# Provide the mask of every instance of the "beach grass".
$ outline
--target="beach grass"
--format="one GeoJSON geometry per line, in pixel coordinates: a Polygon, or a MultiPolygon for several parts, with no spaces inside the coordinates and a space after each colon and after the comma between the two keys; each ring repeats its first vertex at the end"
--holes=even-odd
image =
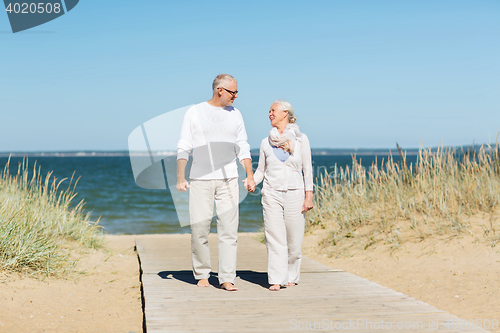
{"type": "Polygon", "coordinates": [[[78,181],[72,178],[59,180],[53,177],[51,171],[44,176],[35,162],[30,168],[27,159],[19,163],[17,173],[11,175],[9,171],[10,157],[4,169],[0,174],[0,269],[7,271],[17,271],[39,276],[47,276],[64,275],[72,270],[76,262],[72,257],[73,252],[86,248],[102,248],[103,240],[101,229],[97,222],[89,222],[90,215],[83,212],[84,203],[82,199],[75,207],[71,205],[76,195],[75,188],[78,181]]]}
{"type": "Polygon", "coordinates": [[[308,213],[307,224],[309,229],[319,228],[327,230],[327,235],[322,244],[334,250],[329,254],[336,257],[349,255],[352,248],[365,250],[379,244],[388,244],[397,249],[404,241],[417,241],[438,235],[450,236],[467,234],[494,247],[500,240],[500,225],[498,221],[500,198],[500,147],[498,141],[494,146],[484,145],[478,150],[449,149],[438,148],[436,152],[429,149],[419,148],[416,164],[407,164],[406,155],[398,146],[400,161],[396,163],[391,155],[380,163],[374,162],[370,168],[365,169],[353,154],[352,165],[344,168],[335,168],[331,174],[322,176],[318,180],[315,190],[314,208],[308,213]]]}

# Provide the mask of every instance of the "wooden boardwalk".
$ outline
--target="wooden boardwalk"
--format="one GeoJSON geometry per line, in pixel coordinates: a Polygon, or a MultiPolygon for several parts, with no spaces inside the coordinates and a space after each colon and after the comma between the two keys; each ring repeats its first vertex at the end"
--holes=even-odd
{"type": "MultiPolygon", "coordinates": [[[[488,332],[479,328],[469,328],[460,326],[459,318],[413,298],[341,270],[332,269],[307,258],[303,259],[300,285],[270,293],[267,282],[267,257],[265,245],[256,241],[253,234],[240,234],[238,242],[238,264],[236,284],[239,288],[239,292],[229,292],[219,289],[216,276],[210,278],[211,288],[198,288],[192,274],[190,258],[190,234],[178,235],[149,235],[139,236],[136,241],[141,267],[147,333],[178,332],[303,332],[307,331],[330,332],[334,331],[375,332],[488,332]],[[446,327],[447,321],[451,327],[446,327]]],[[[217,272],[218,251],[216,235],[211,234],[209,239],[212,261],[212,271],[217,272]]]]}

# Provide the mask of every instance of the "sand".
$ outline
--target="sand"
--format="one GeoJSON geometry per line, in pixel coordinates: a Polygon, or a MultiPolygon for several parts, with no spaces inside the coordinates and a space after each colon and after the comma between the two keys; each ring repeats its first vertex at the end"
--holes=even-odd
{"type": "Polygon", "coordinates": [[[71,275],[64,279],[55,279],[49,278],[42,281],[17,274],[0,274],[0,332],[59,332],[63,333],[78,332],[115,333],[142,332],[142,306],[137,255],[134,250],[134,236],[106,236],[106,242],[110,252],[100,251],[90,251],[81,258],[77,268],[81,270],[86,270],[86,274],[71,275]]]}
{"type": "MultiPolygon", "coordinates": [[[[78,268],[87,270],[85,275],[72,276],[65,279],[47,279],[42,281],[14,274],[0,274],[0,332],[113,332],[142,332],[143,319],[137,255],[134,251],[134,236],[106,236],[107,243],[112,252],[92,251],[81,258],[78,268]]],[[[488,244],[475,241],[472,237],[451,237],[431,238],[419,243],[405,243],[396,251],[387,246],[377,246],[345,258],[329,257],[330,248],[317,245],[325,236],[325,231],[318,230],[305,235],[304,254],[333,268],[339,268],[411,296],[465,319],[481,320],[483,324],[489,318],[490,331],[500,333],[500,329],[492,329],[493,319],[500,320],[499,284],[496,279],[500,274],[500,248],[493,248],[488,244]]]]}

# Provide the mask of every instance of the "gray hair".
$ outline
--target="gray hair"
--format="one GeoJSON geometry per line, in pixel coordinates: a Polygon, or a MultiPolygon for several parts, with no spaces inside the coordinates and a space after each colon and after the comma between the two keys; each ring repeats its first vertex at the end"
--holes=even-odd
{"type": "Polygon", "coordinates": [[[281,110],[284,111],[288,111],[288,119],[290,123],[295,123],[297,119],[298,118],[294,116],[294,110],[290,103],[284,100],[280,99],[273,102],[272,105],[276,104],[280,105],[281,110]]]}
{"type": "Polygon", "coordinates": [[[226,82],[232,81],[237,82],[235,78],[232,76],[228,74],[219,74],[214,80],[212,86],[212,88],[214,92],[220,87],[221,87],[223,81],[226,82]]]}

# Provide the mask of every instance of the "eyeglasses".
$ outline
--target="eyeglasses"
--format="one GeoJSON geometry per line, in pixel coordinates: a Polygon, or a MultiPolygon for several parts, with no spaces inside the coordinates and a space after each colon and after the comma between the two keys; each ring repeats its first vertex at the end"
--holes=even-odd
{"type": "Polygon", "coordinates": [[[238,95],[238,90],[234,91],[229,90],[223,87],[219,87],[225,90],[233,96],[234,97],[237,93],[238,95]]]}

